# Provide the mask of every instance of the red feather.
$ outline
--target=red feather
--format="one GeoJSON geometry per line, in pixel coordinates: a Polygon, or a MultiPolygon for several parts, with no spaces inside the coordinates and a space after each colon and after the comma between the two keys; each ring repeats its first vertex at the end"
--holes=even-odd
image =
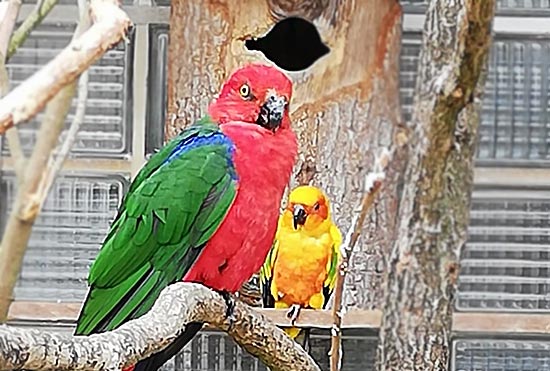
{"type": "Polygon", "coordinates": [[[274,132],[265,129],[254,123],[268,90],[272,90],[291,99],[291,82],[284,74],[274,68],[260,65],[251,65],[236,71],[224,86],[219,98],[209,108],[209,112],[214,120],[220,122],[222,131],[233,140],[236,148],[234,160],[238,177],[238,188],[237,195],[226,217],[184,279],[184,281],[200,282],[214,289],[235,292],[255,273],[260,269],[273,242],[277,226],[281,199],[285,188],[289,181],[297,153],[297,142],[296,137],[290,126],[290,120],[287,111],[278,130],[274,132]],[[245,101],[238,95],[239,87],[244,83],[248,83],[257,100],[253,101],[245,101]]]}

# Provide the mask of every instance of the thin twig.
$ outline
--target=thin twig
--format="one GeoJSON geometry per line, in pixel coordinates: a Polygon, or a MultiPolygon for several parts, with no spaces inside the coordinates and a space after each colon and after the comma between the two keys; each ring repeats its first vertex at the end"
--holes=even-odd
{"type": "Polygon", "coordinates": [[[0,101],[0,136],[9,128],[31,119],[45,106],[48,101],[66,85],[74,81],[81,73],[102,56],[111,47],[124,38],[128,29],[132,24],[125,12],[121,10],[116,0],[91,0],[90,5],[91,15],[94,22],[93,26],[78,39],[74,40],[53,59],[31,77],[23,82],[0,101]]]}
{"type": "Polygon", "coordinates": [[[9,43],[6,59],[11,58],[16,51],[18,47],[22,45],[34,28],[38,26],[58,2],[58,0],[45,0],[39,2],[32,12],[23,22],[13,34],[9,43]]]}
{"type": "MultiPolygon", "coordinates": [[[[9,78],[6,66],[6,54],[8,49],[10,38],[14,28],[19,12],[21,5],[21,0],[9,0],[0,3],[0,98],[6,95],[9,90],[9,78]]],[[[7,131],[6,136],[11,156],[13,160],[15,172],[19,184],[23,183],[24,175],[25,157],[22,148],[17,128],[13,128],[7,131]]]]}
{"type": "MultiPolygon", "coordinates": [[[[78,81],[78,85],[76,111],[71,124],[64,140],[60,148],[56,151],[56,156],[51,155],[46,170],[42,173],[42,178],[38,186],[37,193],[37,199],[41,208],[55,179],[59,173],[63,165],[71,150],[76,139],[81,125],[85,118],[86,104],[88,93],[88,70],[83,72],[78,81]]],[[[73,36],[74,39],[80,36],[85,30],[89,28],[91,20],[89,16],[88,8],[85,1],[79,0],[78,2],[80,14],[80,22],[73,36]]]]}
{"type": "Polygon", "coordinates": [[[341,246],[342,260],[340,264],[339,271],[336,281],[332,313],[334,322],[331,331],[331,348],[329,352],[330,360],[330,371],[340,371],[342,362],[341,341],[341,328],[343,313],[342,306],[344,282],[348,269],[350,257],[360,235],[364,221],[373,204],[376,197],[382,187],[382,183],[385,178],[385,170],[389,162],[390,156],[390,151],[384,151],[380,157],[376,160],[374,169],[366,177],[364,189],[364,195],[361,203],[355,213],[349,230],[341,246]]]}

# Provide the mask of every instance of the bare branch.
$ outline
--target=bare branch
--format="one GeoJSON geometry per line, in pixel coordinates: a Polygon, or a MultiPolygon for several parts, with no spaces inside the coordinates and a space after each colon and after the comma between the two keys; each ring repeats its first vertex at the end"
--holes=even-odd
{"type": "MultiPolygon", "coordinates": [[[[75,114],[73,120],[64,140],[55,157],[53,155],[49,157],[49,161],[47,167],[43,173],[42,178],[36,191],[37,195],[37,202],[42,206],[56,177],[60,171],[76,139],[81,125],[84,120],[86,106],[86,102],[88,94],[88,69],[81,74],[78,83],[78,95],[75,114]]],[[[80,20],[79,24],[73,38],[74,39],[80,36],[85,30],[89,28],[90,20],[88,9],[84,1],[79,0],[80,20]]],[[[70,105],[70,101],[67,103],[70,105]]]]}
{"type": "Polygon", "coordinates": [[[342,306],[343,291],[345,279],[348,270],[349,260],[359,237],[365,219],[372,206],[385,178],[385,171],[390,159],[390,151],[384,151],[380,157],[376,160],[374,170],[367,175],[365,182],[363,199],[354,216],[349,230],[341,246],[342,258],[340,265],[335,287],[333,307],[332,309],[333,323],[331,334],[331,348],[329,353],[330,359],[330,371],[340,371],[342,362],[341,341],[341,330],[343,313],[342,306]]]}
{"type": "Polygon", "coordinates": [[[5,60],[11,35],[17,19],[21,5],[21,0],[10,0],[6,1],[0,2],[0,59],[5,60]]]}
{"type": "Polygon", "coordinates": [[[222,297],[213,291],[199,284],[191,283],[176,283],[164,289],[151,310],[140,318],[130,321],[114,331],[88,336],[72,336],[47,332],[0,326],[0,369],[57,370],[119,370],[124,366],[129,366],[166,347],[181,333],[187,323],[199,321],[208,323],[227,332],[238,344],[260,359],[273,371],[319,371],[320,369],[309,355],[296,343],[264,316],[258,313],[244,303],[237,301],[235,308],[235,321],[231,327],[225,319],[226,305],[222,297]]]}
{"type": "Polygon", "coordinates": [[[117,43],[124,37],[126,32],[131,25],[130,19],[119,7],[115,0],[91,0],[90,8],[94,25],[78,39],[74,40],[51,61],[31,77],[21,84],[0,101],[0,134],[4,133],[7,129],[28,120],[36,115],[45,105],[48,101],[66,85],[72,82],[86,69],[103,55],[109,48],[117,43]]]}
{"type": "Polygon", "coordinates": [[[30,237],[33,224],[40,210],[41,204],[37,192],[42,176],[53,150],[56,146],[60,135],[64,127],[65,118],[69,110],[71,101],[75,93],[74,83],[62,89],[48,105],[43,123],[37,135],[37,142],[29,159],[25,175],[25,180],[18,190],[14,205],[7,222],[0,246],[0,323],[5,321],[12,299],[12,292],[18,277],[25,251],[30,237]]]}
{"type": "MultiPolygon", "coordinates": [[[[6,61],[6,55],[11,35],[17,19],[21,5],[21,0],[9,0],[0,3],[0,97],[5,96],[9,90],[9,79],[5,63],[6,61]]],[[[20,141],[17,129],[14,128],[7,131],[6,135],[11,155],[13,159],[15,172],[19,183],[23,182],[24,174],[24,170],[25,158],[20,141]]]]}
{"type": "MultiPolygon", "coordinates": [[[[30,158],[24,175],[25,180],[19,187],[13,209],[9,217],[0,246],[0,322],[5,321],[12,301],[12,293],[18,277],[25,252],[31,233],[34,222],[40,211],[56,173],[62,165],[64,158],[59,157],[57,162],[52,159],[53,150],[55,149],[65,125],[65,120],[74,96],[76,84],[72,83],[63,88],[48,105],[45,114],[44,120],[37,135],[37,142],[30,158]]],[[[89,23],[85,14],[75,32],[74,39],[78,38],[86,29],[89,23]]],[[[83,108],[76,118],[77,122],[83,114],[83,108]]],[[[61,152],[65,155],[69,152],[70,148],[61,152]]],[[[69,136],[68,145],[72,142],[69,136]]]]}
{"type": "Polygon", "coordinates": [[[58,2],[58,0],[39,0],[33,11],[23,22],[13,34],[10,40],[6,58],[7,59],[11,58],[19,46],[21,46],[35,27],[40,24],[58,2]]]}

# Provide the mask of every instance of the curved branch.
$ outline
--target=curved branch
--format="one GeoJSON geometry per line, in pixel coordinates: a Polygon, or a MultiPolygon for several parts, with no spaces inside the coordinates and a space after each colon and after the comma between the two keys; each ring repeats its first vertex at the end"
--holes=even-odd
{"type": "Polygon", "coordinates": [[[187,323],[199,321],[208,323],[225,331],[242,347],[259,358],[273,371],[319,371],[320,369],[309,355],[295,342],[266,318],[242,302],[237,302],[235,308],[235,321],[230,329],[225,317],[226,305],[221,295],[199,284],[191,283],[176,283],[165,288],[151,310],[144,316],[126,323],[114,331],[88,336],[75,336],[17,328],[4,325],[0,326],[0,369],[54,370],[73,370],[80,371],[119,370],[167,347],[183,330],[187,323]]]}

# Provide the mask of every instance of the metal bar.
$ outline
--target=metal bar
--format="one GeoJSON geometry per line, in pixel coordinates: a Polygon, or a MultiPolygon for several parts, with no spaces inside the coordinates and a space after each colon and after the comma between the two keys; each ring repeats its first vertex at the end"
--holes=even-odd
{"type": "Polygon", "coordinates": [[[132,147],[131,174],[133,179],[137,173],[141,168],[145,161],[146,112],[147,100],[147,79],[146,79],[148,68],[148,52],[149,48],[148,25],[139,25],[136,27],[135,40],[134,68],[133,101],[133,136],[132,147]]]}
{"type": "Polygon", "coordinates": [[[505,168],[483,167],[476,167],[474,170],[474,181],[476,185],[507,186],[518,186],[531,188],[536,187],[546,187],[550,186],[550,168],[505,168]]]}
{"type": "MultiPolygon", "coordinates": [[[[534,35],[544,35],[547,37],[550,32],[550,23],[548,20],[548,12],[539,14],[542,16],[532,17],[508,16],[499,16],[495,17],[493,28],[496,34],[511,34],[534,35]]],[[[405,14],[403,18],[403,31],[418,31],[423,29],[425,17],[425,14],[405,14]]]]}
{"type": "MultiPolygon", "coordinates": [[[[509,334],[535,334],[543,335],[550,334],[550,313],[506,313],[484,312],[455,312],[453,316],[453,331],[458,333],[509,334]]],[[[15,301],[10,308],[9,321],[17,323],[30,321],[66,323],[76,321],[80,308],[80,303],[31,302],[15,301]]],[[[342,328],[356,328],[377,329],[381,324],[382,312],[378,310],[368,310],[352,309],[345,313],[342,328]]],[[[333,319],[331,310],[302,310],[295,326],[300,327],[312,327],[328,329],[332,327],[333,319]]],[[[289,326],[286,309],[275,309],[253,308],[280,326],[289,326]]]]}
{"type": "MultiPolygon", "coordinates": [[[[169,22],[170,7],[150,6],[141,6],[131,5],[122,7],[132,21],[136,25],[143,25],[157,23],[163,23],[168,24],[169,22]]],[[[78,9],[76,5],[56,5],[48,15],[45,22],[52,23],[76,23],[78,16],[78,9]]],[[[23,4],[19,14],[18,21],[20,22],[28,16],[34,8],[35,4],[23,4]]]]}
{"type": "MultiPolygon", "coordinates": [[[[73,171],[80,172],[84,171],[89,172],[122,173],[130,173],[131,169],[131,164],[128,160],[120,159],[106,159],[94,158],[86,159],[74,158],[72,159],[67,159],[63,166],[63,171],[73,171]]],[[[9,157],[0,157],[0,163],[2,163],[1,171],[13,171],[13,160],[9,157]]]]}

